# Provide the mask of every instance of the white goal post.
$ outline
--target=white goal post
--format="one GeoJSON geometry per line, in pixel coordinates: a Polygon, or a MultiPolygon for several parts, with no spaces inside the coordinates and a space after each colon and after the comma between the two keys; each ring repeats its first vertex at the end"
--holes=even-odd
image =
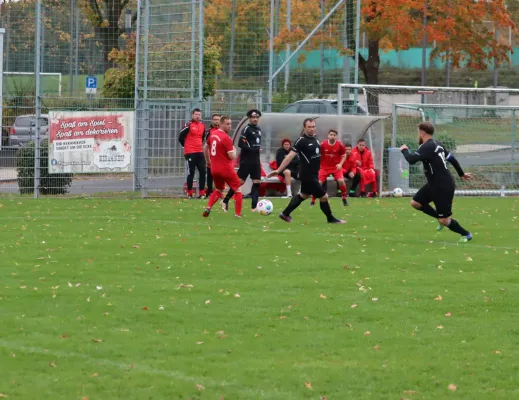
{"type": "MultiPolygon", "coordinates": [[[[58,79],[58,96],[61,97],[62,93],[62,73],[57,73],[41,72],[40,75],[43,76],[56,76],[58,79]]],[[[4,71],[3,73],[4,75],[23,76],[34,76],[34,72],[18,72],[4,71]]]]}

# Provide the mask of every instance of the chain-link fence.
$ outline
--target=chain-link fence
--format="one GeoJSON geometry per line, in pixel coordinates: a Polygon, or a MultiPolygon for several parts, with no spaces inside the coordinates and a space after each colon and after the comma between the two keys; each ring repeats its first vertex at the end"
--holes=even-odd
{"type": "MultiPolygon", "coordinates": [[[[368,16],[363,2],[352,0],[264,0],[253,2],[242,0],[40,0],[15,1],[3,0],[0,5],[0,26],[5,30],[3,40],[1,124],[2,140],[0,154],[0,192],[13,193],[27,192],[22,187],[39,186],[45,194],[52,193],[53,160],[58,163],[80,162],[72,157],[45,158],[45,150],[50,155],[63,152],[66,147],[54,143],[52,116],[62,112],[55,120],[68,126],[70,118],[91,118],[91,124],[98,124],[101,117],[122,118],[120,113],[131,111],[134,115],[131,149],[131,168],[121,171],[119,166],[90,173],[73,171],[67,192],[75,194],[110,191],[148,194],[152,192],[169,194],[182,187],[185,164],[177,134],[195,107],[201,107],[206,125],[213,113],[231,115],[236,126],[248,109],[257,108],[265,111],[314,115],[323,114],[352,113],[356,106],[348,97],[338,101],[337,84],[357,81],[363,83],[370,52],[375,44],[379,47],[378,83],[409,84],[419,79],[424,44],[428,55],[437,44],[430,40],[425,44],[418,36],[409,42],[409,49],[398,53],[384,45],[384,40],[372,41],[365,23],[368,16]],[[42,183],[44,168],[50,168],[50,178],[42,183]],[[33,171],[20,182],[20,171],[33,171]],[[34,151],[20,151],[34,141],[34,151]],[[34,164],[28,164],[28,158],[34,158],[34,164]]],[[[442,62],[425,65],[429,85],[442,85],[447,74],[451,85],[478,85],[502,84],[513,85],[518,81],[513,69],[503,73],[504,65],[498,69],[467,74],[463,68],[454,69],[442,62]]],[[[80,146],[101,149],[98,137],[88,137],[88,131],[73,128],[71,133],[88,141],[66,144],[73,150],[80,146]]],[[[498,30],[499,42],[512,47],[516,46],[513,28],[498,30]]],[[[112,145],[122,154],[111,156],[110,160],[125,159],[127,148],[117,148],[118,142],[112,145]]],[[[512,67],[519,63],[514,53],[510,53],[512,67]]],[[[360,115],[374,107],[366,102],[366,110],[357,110],[360,115]]],[[[384,99],[382,91],[377,99],[384,99]]],[[[362,103],[362,92],[357,100],[362,103]]]]}

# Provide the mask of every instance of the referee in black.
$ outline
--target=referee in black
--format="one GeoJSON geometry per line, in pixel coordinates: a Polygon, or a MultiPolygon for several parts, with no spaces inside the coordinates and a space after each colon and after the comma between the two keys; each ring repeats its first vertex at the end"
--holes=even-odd
{"type": "Polygon", "coordinates": [[[452,205],[455,192],[455,186],[453,178],[447,166],[447,161],[452,164],[459,176],[463,180],[471,180],[473,176],[469,173],[465,173],[459,163],[452,154],[447,151],[441,144],[433,138],[435,128],[430,122],[423,122],[418,125],[418,139],[420,147],[417,152],[410,152],[406,144],[402,145],[400,149],[406,159],[410,164],[414,164],[420,161],[423,162],[424,172],[428,182],[417,192],[411,201],[411,206],[438,220],[441,225],[436,229],[441,230],[445,225],[452,231],[461,235],[460,242],[469,242],[472,238],[472,234],[461,226],[458,221],[452,218],[452,205]],[[435,204],[436,209],[430,206],[431,201],[435,204]]]}
{"type": "Polygon", "coordinates": [[[318,178],[318,174],[320,167],[320,144],[315,136],[316,126],[315,118],[306,118],[303,123],[303,133],[300,137],[294,144],[290,152],[276,170],[268,174],[268,177],[275,176],[286,168],[296,155],[299,155],[300,163],[300,167],[299,178],[301,182],[300,194],[294,196],[284,211],[278,216],[286,222],[291,222],[290,214],[305,200],[312,195],[320,199],[320,207],[322,211],[326,216],[328,223],[342,224],[346,221],[335,218],[332,213],[328,200],[328,195],[319,182],[318,178]]]}
{"type": "MultiPolygon", "coordinates": [[[[251,210],[255,213],[259,197],[261,179],[261,167],[260,154],[262,134],[261,129],[258,124],[262,113],[256,109],[250,109],[247,114],[249,122],[242,131],[239,139],[238,146],[241,149],[239,169],[237,173],[242,185],[249,175],[252,181],[251,197],[252,201],[251,206],[251,210]]],[[[228,210],[228,203],[234,192],[231,188],[222,202],[222,206],[224,210],[228,210]]]]}

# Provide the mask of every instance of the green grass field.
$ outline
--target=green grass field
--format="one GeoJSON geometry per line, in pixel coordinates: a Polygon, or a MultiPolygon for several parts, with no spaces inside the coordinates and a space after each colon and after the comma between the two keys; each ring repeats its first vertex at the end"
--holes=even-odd
{"type": "MultiPolygon", "coordinates": [[[[216,209],[208,220],[200,217],[206,202],[180,200],[0,199],[0,246],[1,252],[0,397],[15,399],[467,399],[518,399],[519,327],[516,314],[519,307],[519,198],[458,198],[454,205],[459,221],[474,233],[474,241],[459,246],[457,235],[445,230],[437,235],[434,221],[408,208],[408,199],[352,199],[346,210],[336,198],[331,203],[336,215],[348,219],[348,225],[327,226],[319,209],[310,209],[306,203],[293,214],[294,222],[288,225],[275,216],[263,217],[247,212],[241,221],[216,209]]],[[[280,198],[273,203],[278,212],[288,201],[280,198]]]]}

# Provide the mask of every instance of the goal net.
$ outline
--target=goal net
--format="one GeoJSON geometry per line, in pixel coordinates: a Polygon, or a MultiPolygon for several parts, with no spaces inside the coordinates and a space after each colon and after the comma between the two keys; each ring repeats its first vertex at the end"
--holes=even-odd
{"type": "Polygon", "coordinates": [[[392,134],[391,139],[386,137],[389,190],[399,186],[406,192],[411,193],[420,188],[425,182],[421,163],[410,166],[405,162],[398,148],[405,143],[414,151],[417,147],[417,125],[422,121],[429,121],[435,125],[435,136],[450,152],[454,153],[465,171],[473,174],[473,180],[465,182],[460,180],[452,167],[450,167],[456,180],[457,194],[462,195],[519,195],[519,171],[517,163],[517,124],[519,116],[519,106],[509,106],[452,104],[428,104],[398,103],[393,105],[392,134]]]}

